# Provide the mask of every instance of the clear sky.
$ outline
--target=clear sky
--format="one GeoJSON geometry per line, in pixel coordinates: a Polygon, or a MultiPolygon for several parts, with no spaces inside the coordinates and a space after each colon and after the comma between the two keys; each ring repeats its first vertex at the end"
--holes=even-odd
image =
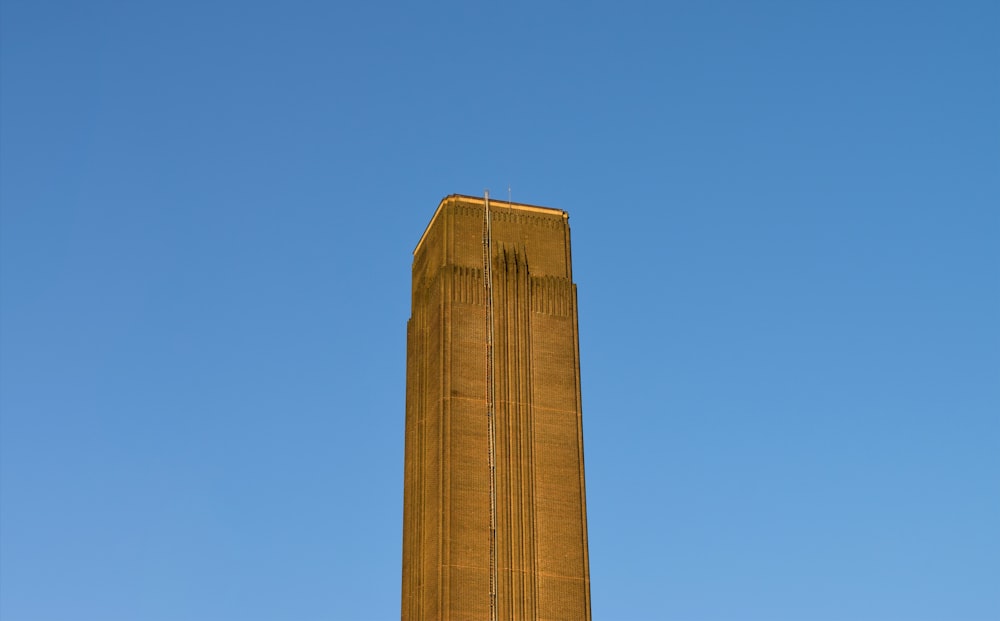
{"type": "Polygon", "coordinates": [[[0,614],[4,621],[303,621],[399,618],[405,359],[411,253],[441,197],[454,193],[494,195],[569,210],[579,299],[593,610],[595,620],[758,621],[980,621],[1000,619],[1000,5],[995,1],[415,2],[190,2],[1,0],[0,59],[0,614]]]}

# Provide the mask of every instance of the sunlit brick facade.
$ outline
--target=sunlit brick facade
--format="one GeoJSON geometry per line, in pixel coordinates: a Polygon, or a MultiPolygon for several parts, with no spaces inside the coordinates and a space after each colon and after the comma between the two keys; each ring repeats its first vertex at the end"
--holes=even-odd
{"type": "Polygon", "coordinates": [[[412,311],[408,322],[402,596],[403,621],[490,620],[492,599],[497,619],[581,621],[591,619],[581,411],[576,289],[572,279],[568,214],[559,210],[490,200],[492,297],[484,286],[484,198],[453,195],[443,199],[415,250],[412,271],[412,311]],[[488,414],[492,396],[495,473],[490,477],[488,414]],[[492,298],[492,332],[487,326],[487,301],[492,298]],[[497,529],[491,563],[491,514],[497,529]],[[487,352],[487,336],[493,343],[492,359],[487,352]],[[495,580],[495,598],[491,597],[491,573],[495,580]]]}

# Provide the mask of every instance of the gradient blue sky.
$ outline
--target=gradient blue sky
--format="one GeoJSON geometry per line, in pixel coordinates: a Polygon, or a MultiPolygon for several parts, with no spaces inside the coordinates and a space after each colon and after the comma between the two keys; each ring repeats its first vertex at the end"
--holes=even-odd
{"type": "Polygon", "coordinates": [[[0,615],[4,620],[303,621],[399,618],[405,343],[411,251],[442,196],[483,192],[570,211],[579,299],[594,620],[761,621],[981,621],[1000,619],[1000,7],[997,2],[826,2],[166,2],[1,0],[0,64],[0,615]]]}

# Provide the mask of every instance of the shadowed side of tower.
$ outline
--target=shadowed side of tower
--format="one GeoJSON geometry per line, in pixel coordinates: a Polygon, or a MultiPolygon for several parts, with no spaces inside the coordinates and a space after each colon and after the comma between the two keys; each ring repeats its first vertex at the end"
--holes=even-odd
{"type": "Polygon", "coordinates": [[[576,292],[572,279],[568,217],[564,211],[495,201],[455,195],[443,199],[414,252],[411,316],[408,323],[403,549],[402,620],[407,621],[491,619],[491,604],[498,619],[579,620],[591,618],[585,503],[576,292]],[[492,291],[485,286],[484,273],[491,274],[492,291]]]}

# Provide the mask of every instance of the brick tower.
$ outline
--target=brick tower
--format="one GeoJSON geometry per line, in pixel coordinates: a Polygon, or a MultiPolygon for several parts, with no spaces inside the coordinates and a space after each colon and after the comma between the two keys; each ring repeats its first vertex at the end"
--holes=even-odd
{"type": "Polygon", "coordinates": [[[443,199],[413,253],[411,317],[408,321],[402,595],[402,621],[527,620],[589,621],[591,615],[584,479],[576,290],[572,279],[568,214],[559,210],[452,194],[443,199]]]}

